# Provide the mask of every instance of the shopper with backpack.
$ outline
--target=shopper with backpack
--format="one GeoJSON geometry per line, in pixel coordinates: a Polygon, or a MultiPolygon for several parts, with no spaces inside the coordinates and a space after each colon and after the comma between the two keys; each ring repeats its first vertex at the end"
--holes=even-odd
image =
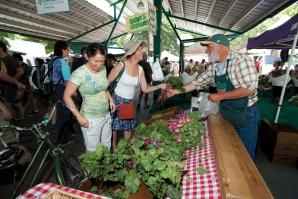
{"type": "Polygon", "coordinates": [[[63,41],[56,41],[54,48],[54,55],[50,62],[49,69],[52,70],[52,78],[53,90],[50,97],[50,100],[53,105],[58,104],[56,105],[57,111],[55,127],[57,134],[58,132],[56,141],[59,143],[66,143],[69,135],[72,130],[71,112],[61,103],[56,102],[63,102],[63,96],[66,84],[70,78],[71,72],[70,67],[68,63],[65,59],[69,56],[70,50],[67,42],[63,41]]]}

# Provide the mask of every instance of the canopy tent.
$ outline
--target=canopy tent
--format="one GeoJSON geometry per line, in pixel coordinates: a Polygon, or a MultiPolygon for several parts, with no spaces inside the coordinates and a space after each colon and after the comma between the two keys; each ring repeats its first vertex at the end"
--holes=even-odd
{"type": "Polygon", "coordinates": [[[167,51],[163,51],[161,54],[161,59],[166,58],[164,57],[168,57],[168,61],[179,61],[179,57],[172,54],[167,51]]]}
{"type": "Polygon", "coordinates": [[[298,14],[296,14],[296,15],[286,22],[280,26],[274,29],[266,31],[261,35],[255,38],[248,39],[248,43],[247,48],[250,49],[254,48],[271,49],[292,49],[291,51],[291,55],[288,62],[288,65],[286,73],[286,77],[283,86],[280,98],[279,103],[274,122],[277,123],[283,102],[284,94],[285,94],[286,86],[288,82],[290,67],[292,65],[293,55],[294,57],[295,48],[297,47],[298,29],[298,14]]]}
{"type": "Polygon", "coordinates": [[[266,31],[262,34],[257,37],[248,39],[247,48],[248,49],[291,49],[293,42],[294,37],[297,31],[298,19],[298,14],[297,14],[283,24],[276,28],[271,30],[266,31]]]}

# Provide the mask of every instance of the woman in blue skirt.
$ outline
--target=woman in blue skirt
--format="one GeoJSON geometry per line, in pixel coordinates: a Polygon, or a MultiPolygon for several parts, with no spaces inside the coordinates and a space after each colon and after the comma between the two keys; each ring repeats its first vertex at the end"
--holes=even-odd
{"type": "Polygon", "coordinates": [[[146,81],[144,72],[142,68],[138,63],[142,60],[143,50],[146,44],[143,42],[137,42],[131,40],[124,45],[125,54],[122,58],[122,62],[120,62],[114,67],[110,73],[108,78],[109,82],[113,82],[115,80],[124,66],[124,71],[122,74],[112,95],[115,104],[117,108],[116,109],[112,116],[112,127],[113,133],[112,140],[112,148],[114,152],[116,151],[117,139],[117,133],[124,132],[124,138],[128,140],[131,136],[132,130],[136,125],[136,119],[131,119],[121,120],[119,117],[119,104],[127,104],[132,102],[137,88],[140,86],[142,91],[146,93],[152,92],[157,90],[166,88],[166,84],[160,84],[156,86],[148,86],[146,81]]]}

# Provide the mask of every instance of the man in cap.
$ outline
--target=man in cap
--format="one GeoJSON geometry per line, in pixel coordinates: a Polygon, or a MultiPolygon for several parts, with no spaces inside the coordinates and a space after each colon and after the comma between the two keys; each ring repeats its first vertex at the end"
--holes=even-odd
{"type": "MultiPolygon", "coordinates": [[[[217,89],[217,93],[211,94],[208,97],[209,100],[216,103],[219,103],[220,112],[226,120],[228,120],[235,128],[251,157],[255,160],[255,151],[257,140],[258,128],[259,112],[256,105],[257,99],[257,86],[258,82],[257,73],[252,59],[245,55],[240,53],[231,51],[229,40],[223,34],[217,34],[210,37],[205,41],[201,42],[201,45],[206,46],[206,53],[208,53],[210,65],[205,72],[200,75],[191,83],[185,86],[185,92],[189,92],[195,89],[199,90],[210,83],[214,82],[217,89]]],[[[168,98],[180,92],[176,90],[168,89],[168,98]]]]}

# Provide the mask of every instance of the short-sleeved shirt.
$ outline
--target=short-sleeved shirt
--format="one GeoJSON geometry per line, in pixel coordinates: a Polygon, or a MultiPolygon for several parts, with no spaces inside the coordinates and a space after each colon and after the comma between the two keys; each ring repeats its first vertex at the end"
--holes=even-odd
{"type": "Polygon", "coordinates": [[[83,101],[81,109],[81,114],[87,117],[97,117],[107,115],[109,106],[107,95],[106,97],[105,91],[108,86],[108,81],[106,77],[106,69],[101,70],[99,73],[95,74],[88,69],[85,64],[77,69],[73,72],[69,81],[78,86],[79,86],[79,90],[81,95],[82,95],[83,101]]]}
{"type": "Polygon", "coordinates": [[[70,67],[66,60],[62,58],[59,58],[53,57],[53,82],[55,85],[60,84],[64,85],[66,80],[67,81],[68,81],[70,77],[71,71],[70,72],[70,67]]]}
{"type": "MultiPolygon", "coordinates": [[[[249,57],[247,55],[235,52],[230,51],[228,57],[229,61],[228,70],[227,72],[230,80],[234,87],[236,88],[240,87],[247,88],[254,92],[253,95],[248,97],[249,101],[247,106],[250,106],[256,103],[258,99],[257,94],[258,78],[256,69],[253,60],[249,57]]],[[[200,75],[198,77],[193,83],[197,88],[198,90],[211,83],[214,82],[215,73],[219,74],[218,73],[218,69],[217,64],[212,64],[208,66],[206,71],[200,75]]]]}

